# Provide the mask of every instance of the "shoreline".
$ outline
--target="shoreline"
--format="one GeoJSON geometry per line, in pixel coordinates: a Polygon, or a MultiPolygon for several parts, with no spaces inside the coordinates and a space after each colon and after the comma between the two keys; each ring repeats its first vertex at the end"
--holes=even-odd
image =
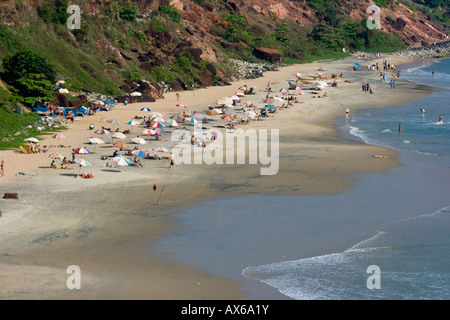
{"type": "MultiPolygon", "coordinates": [[[[274,188],[274,183],[271,178],[271,184],[266,183],[268,179],[257,179],[257,183],[248,182],[242,187],[238,182],[242,179],[233,175],[222,177],[224,181],[217,183],[203,173],[201,169],[197,167],[192,170],[187,170],[181,166],[170,172],[160,172],[162,167],[156,164],[151,167],[157,171],[156,176],[148,177],[150,176],[142,177],[140,172],[135,170],[126,172],[128,176],[125,180],[122,175],[120,181],[125,185],[127,180],[129,186],[133,186],[137,183],[145,184],[149,186],[156,182],[160,189],[164,180],[175,179],[179,179],[180,171],[183,176],[183,181],[187,181],[194,176],[197,180],[196,185],[200,187],[193,194],[183,195],[182,199],[175,197],[175,193],[178,197],[186,187],[180,183],[175,181],[171,183],[166,184],[173,193],[169,196],[164,195],[164,206],[157,208],[149,203],[148,204],[152,211],[152,220],[158,220],[159,225],[152,227],[150,234],[157,238],[178,228],[169,213],[176,211],[182,208],[187,204],[199,203],[213,195],[227,195],[246,194],[254,192],[271,193],[275,189],[278,194],[333,194],[345,191],[351,185],[353,180],[352,176],[356,176],[358,173],[370,171],[381,172],[386,172],[390,167],[402,166],[397,160],[397,156],[396,151],[381,147],[368,146],[362,143],[342,143],[337,136],[330,119],[335,119],[338,114],[337,108],[331,112],[329,110],[317,108],[317,105],[327,104],[328,99],[334,97],[334,93],[339,93],[339,91],[333,92],[333,88],[326,88],[330,93],[330,97],[319,100],[308,97],[301,96],[300,100],[305,100],[303,104],[296,105],[275,115],[275,117],[266,121],[258,122],[253,122],[250,127],[259,128],[267,127],[267,124],[273,128],[278,126],[289,133],[282,136],[285,140],[281,141],[283,150],[293,144],[288,138],[290,134],[298,138],[301,136],[303,140],[302,145],[311,150],[304,155],[305,159],[313,159],[315,167],[310,169],[314,172],[305,175],[301,172],[297,173],[298,177],[302,177],[301,179],[307,181],[307,188],[297,188],[295,181],[287,184],[286,177],[290,176],[292,172],[288,169],[296,165],[290,161],[280,162],[280,169],[283,165],[284,168],[276,178],[275,184],[278,188],[274,188]],[[324,169],[330,166],[330,150],[332,153],[336,152],[333,156],[334,160],[339,159],[341,171],[335,172],[329,171],[333,174],[332,178],[328,177],[328,182],[334,182],[324,189],[324,181],[315,181],[318,172],[323,172],[324,169]],[[380,162],[379,159],[363,161],[369,152],[380,152],[389,155],[389,159],[382,159],[387,161],[380,162]],[[296,123],[287,123],[292,115],[304,117],[310,121],[301,123],[305,128],[298,128],[296,123]],[[348,152],[355,152],[355,158],[348,164],[347,157],[348,152]],[[231,188],[220,189],[228,185],[238,185],[231,188]],[[259,188],[261,180],[266,180],[263,184],[264,188],[259,188]],[[316,136],[325,137],[325,139],[318,139],[316,136]],[[337,185],[341,188],[336,190],[337,185]]],[[[177,299],[181,298],[198,299],[206,299],[210,298],[215,299],[240,299],[245,298],[245,294],[240,292],[239,285],[216,276],[211,276],[196,268],[182,266],[167,260],[167,258],[158,256],[151,261],[146,261],[146,259],[138,258],[132,253],[130,258],[139,260],[139,263],[134,263],[133,268],[140,270],[140,274],[147,274],[148,277],[153,277],[154,274],[148,274],[139,266],[142,262],[145,266],[160,261],[159,269],[170,268],[172,271],[169,276],[173,282],[173,286],[180,286],[179,292],[174,293],[169,287],[162,291],[155,288],[157,292],[149,293],[147,288],[143,288],[139,283],[140,279],[134,279],[134,288],[140,288],[128,296],[124,292],[120,296],[124,299],[128,299],[128,297],[135,297],[139,299],[177,299]],[[196,283],[195,280],[189,280],[188,284],[182,285],[186,277],[182,276],[184,272],[191,275],[195,278],[208,279],[196,283]],[[191,287],[199,287],[198,283],[207,283],[211,286],[203,286],[201,290],[199,288],[195,293],[191,291],[191,287]],[[228,288],[217,295],[213,293],[218,287],[223,288],[228,288]]],[[[91,226],[80,228],[81,229],[89,227],[93,229],[97,228],[101,231],[91,231],[87,232],[87,238],[84,242],[89,243],[94,240],[99,239],[106,239],[110,238],[113,230],[124,239],[126,243],[134,242],[129,239],[130,235],[123,230],[131,231],[135,227],[146,220],[139,217],[133,217],[136,221],[132,222],[128,221],[127,217],[121,216],[117,218],[117,220],[107,224],[108,228],[95,226],[105,222],[105,217],[101,217],[91,226]]],[[[211,92],[211,96],[220,98],[226,90],[230,95],[233,90],[229,87],[211,87],[213,88],[202,89],[191,92],[183,92],[183,101],[189,105],[192,110],[202,107],[206,108],[206,105],[211,103],[212,98],[202,97],[204,100],[197,102],[196,98],[204,92],[211,92]],[[210,101],[207,104],[203,101],[210,101]],[[192,97],[188,96],[192,93],[192,97]]],[[[56,242],[60,239],[70,238],[73,233],[70,228],[70,224],[79,225],[84,225],[78,221],[64,221],[70,218],[70,214],[65,216],[59,228],[66,231],[55,236],[56,242]]],[[[86,141],[86,136],[92,132],[87,131],[88,122],[93,119],[91,115],[85,123],[75,125],[79,131],[68,129],[66,133],[75,132],[79,133],[83,137],[78,137],[71,141],[78,142],[79,146],[86,141]]],[[[287,75],[286,69],[274,72],[275,73],[267,72],[262,79],[248,80],[241,80],[231,86],[233,88],[237,87],[247,82],[255,83],[253,82],[263,83],[277,75],[287,75]]],[[[313,70],[322,65],[330,67],[334,73],[333,64],[344,63],[342,61],[322,62],[305,65],[291,66],[289,70],[306,69],[313,70]]],[[[123,106],[119,106],[110,114],[119,115],[130,118],[134,114],[139,114],[138,109],[142,105],[131,104],[132,112],[123,106]]],[[[36,184],[35,190],[25,191],[24,194],[25,201],[38,198],[51,191],[36,184]]],[[[78,182],[88,182],[77,180],[76,185],[69,186],[65,186],[65,183],[55,183],[52,187],[56,187],[67,192],[81,192],[76,190],[87,186],[78,182]]],[[[144,243],[149,236],[147,231],[148,225],[144,225],[142,229],[140,236],[135,239],[136,242],[132,247],[138,246],[137,243],[144,243]]],[[[0,254],[4,254],[11,250],[11,244],[18,245],[17,241],[11,241],[8,237],[6,247],[4,243],[0,247],[0,254]]],[[[24,187],[35,180],[41,178],[38,173],[38,176],[32,177],[22,177],[29,180],[23,180],[18,183],[16,187],[24,187]]],[[[104,178],[103,174],[100,178],[96,174],[95,183],[90,184],[90,189],[100,187],[105,184],[96,181],[104,178]]],[[[166,95],[164,102],[176,103],[175,93],[166,95]]],[[[170,107],[165,106],[164,113],[179,111],[180,109],[174,106],[170,107]]],[[[221,168],[214,166],[210,166],[208,171],[214,172],[216,174],[221,174],[221,168]]],[[[77,251],[79,257],[84,256],[86,247],[81,246],[77,251]]],[[[117,175],[113,178],[108,178],[106,184],[117,184],[117,175]]],[[[9,211],[2,208],[4,215],[0,223],[9,218],[9,211]]],[[[93,286],[99,282],[98,269],[93,278],[93,286]]],[[[168,281],[168,276],[160,275],[159,283],[168,281]]],[[[373,107],[380,106],[378,101],[370,101],[369,107],[373,107]]],[[[17,258],[6,258],[12,261],[7,261],[6,264],[14,268],[13,261],[17,258]]],[[[47,234],[55,234],[51,227],[44,228],[47,234]]],[[[59,244],[55,244],[55,247],[50,249],[48,255],[51,256],[52,249],[58,252],[59,244]]],[[[348,89],[346,93],[342,92],[339,98],[343,99],[348,98],[348,89]]],[[[48,159],[43,156],[39,158],[40,163],[48,162],[48,159]]],[[[418,96],[426,95],[426,89],[422,92],[414,92],[418,96]]],[[[31,169],[36,166],[36,162],[30,162],[28,168],[31,169]]],[[[250,177],[255,174],[255,168],[250,168],[250,177]]],[[[84,218],[93,218],[92,213],[86,213],[84,218]]],[[[42,219],[43,222],[54,216],[50,214],[42,219]]],[[[22,226],[12,225],[18,231],[23,230],[22,226]]],[[[91,263],[93,270],[100,268],[95,263],[91,263]]],[[[158,101],[155,103],[143,105],[152,107],[158,105],[158,101]]],[[[103,210],[111,206],[103,201],[103,210]]],[[[31,243],[40,244],[33,238],[28,238],[31,243]]],[[[23,255],[22,261],[29,261],[28,255],[23,255]]],[[[350,106],[350,111],[359,107],[355,104],[350,106]]],[[[102,120],[97,118],[96,126],[102,124],[102,120]]],[[[10,174],[11,183],[8,188],[12,187],[14,183],[12,176],[10,174]]],[[[23,251],[32,254],[36,248],[23,251]]],[[[230,174],[230,168],[225,168],[225,175],[230,174]]],[[[120,250],[124,256],[129,256],[131,253],[125,254],[125,250],[120,250]]],[[[0,202],[2,206],[6,205],[6,199],[0,202]]],[[[9,284],[13,286],[15,285],[20,286],[25,284],[19,282],[18,284],[9,284]]],[[[82,292],[74,298],[85,296],[82,292]]],[[[65,244],[72,248],[77,246],[72,244],[65,244]]],[[[360,87],[358,82],[357,85],[351,85],[357,89],[360,87]]],[[[108,199],[108,194],[103,194],[104,199],[108,199]]],[[[164,103],[159,102],[160,108],[163,108],[164,103]]],[[[339,113],[345,109],[339,106],[339,113]]],[[[91,249],[95,252],[95,246],[93,243],[91,249]]],[[[117,259],[110,259],[119,265],[117,259]]],[[[412,84],[407,84],[408,88],[414,87],[412,84]]],[[[236,170],[242,172],[242,166],[236,170]]],[[[63,292],[67,292],[67,289],[59,289],[63,292]]],[[[365,73],[365,70],[360,70],[359,73],[365,73]]],[[[111,171],[104,174],[115,174],[111,171]]],[[[120,267],[128,267],[126,263],[120,267]]],[[[108,290],[104,290],[103,294],[107,294],[108,290]]],[[[1,279],[2,284],[7,280],[1,279]]],[[[408,101],[415,98],[408,97],[408,101]]],[[[90,297],[96,299],[95,294],[90,297]]],[[[62,262],[62,257],[57,259],[62,262]]],[[[22,198],[22,192],[18,195],[22,198]]],[[[31,266],[31,270],[37,269],[31,266]]],[[[22,157],[30,155],[19,155],[22,157]]],[[[154,267],[156,273],[158,268],[154,267]]],[[[361,94],[359,91],[354,94],[361,94]]],[[[46,242],[45,237],[42,243],[46,242]]],[[[53,261],[54,257],[48,260],[53,261]]],[[[108,284],[114,287],[117,285],[108,284]]],[[[334,164],[332,169],[336,169],[334,164]]],[[[17,240],[12,236],[12,240],[17,240]]],[[[341,87],[345,86],[342,82],[341,87]]],[[[112,206],[110,210],[114,211],[112,206]]],[[[69,294],[67,298],[72,297],[69,294]]],[[[128,168],[123,169],[125,172],[128,168]]],[[[113,269],[117,270],[118,266],[113,269]]],[[[163,167],[167,168],[167,164],[163,167]]],[[[68,182],[67,178],[64,182],[68,182]]],[[[113,193],[117,191],[109,191],[113,193]]],[[[44,210],[43,206],[40,210],[44,210]]],[[[0,296],[4,296],[4,292],[0,296]]],[[[33,297],[33,293],[29,294],[33,297]]]]}

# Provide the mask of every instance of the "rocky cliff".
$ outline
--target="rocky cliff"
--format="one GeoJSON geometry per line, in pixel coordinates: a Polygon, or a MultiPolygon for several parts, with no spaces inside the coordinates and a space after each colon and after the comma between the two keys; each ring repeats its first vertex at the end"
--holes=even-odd
{"type": "MultiPolygon", "coordinates": [[[[313,5],[321,1],[283,0],[170,0],[135,0],[131,1],[109,0],[2,0],[0,4],[1,24],[9,26],[7,30],[30,45],[34,36],[22,37],[22,30],[38,29],[47,32],[37,42],[48,41],[47,47],[64,40],[64,47],[68,44],[73,52],[86,55],[85,59],[70,69],[57,56],[53,57],[37,44],[31,44],[61,65],[58,71],[65,76],[74,78],[75,70],[88,73],[93,81],[107,79],[115,83],[122,93],[143,88],[156,98],[161,97],[162,89],[155,93],[156,88],[142,80],[146,79],[167,86],[165,90],[190,88],[194,86],[227,84],[231,75],[238,77],[243,75],[232,68],[237,64],[227,62],[228,58],[248,59],[252,63],[265,55],[252,55],[256,52],[274,52],[281,48],[287,49],[290,40],[302,45],[313,27],[330,16],[330,11],[318,9],[313,5]],[[70,4],[78,5],[81,9],[81,30],[70,31],[61,23],[55,26],[48,22],[52,17],[44,14],[55,8],[63,9],[70,4]],[[260,44],[255,51],[246,40],[249,33],[260,44]],[[290,27],[289,31],[279,31],[284,22],[290,27]],[[123,10],[125,8],[137,8],[136,12],[123,10]]],[[[380,8],[381,32],[398,35],[409,48],[425,46],[444,40],[445,31],[428,19],[425,15],[398,1],[392,1],[391,5],[380,8]]],[[[372,15],[366,10],[374,1],[336,0],[331,2],[341,18],[360,23],[372,15]]],[[[285,54],[304,60],[305,52],[296,49],[292,52],[285,50],[285,54]]],[[[9,49],[5,39],[0,54],[7,54],[9,49]]],[[[80,84],[73,83],[74,88],[79,88],[87,83],[80,80],[80,84]]],[[[20,42],[18,48],[28,45],[20,42]]]]}

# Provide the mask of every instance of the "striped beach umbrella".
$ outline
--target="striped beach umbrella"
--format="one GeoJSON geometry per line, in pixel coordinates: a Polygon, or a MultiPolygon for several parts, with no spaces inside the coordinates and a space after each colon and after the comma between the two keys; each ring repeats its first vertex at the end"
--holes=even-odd
{"type": "Polygon", "coordinates": [[[133,120],[131,120],[127,122],[128,125],[132,125],[132,126],[136,125],[140,125],[138,124],[140,123],[133,120]]]}
{"type": "Polygon", "coordinates": [[[154,128],[164,128],[165,126],[165,125],[159,122],[156,122],[152,124],[151,127],[154,128]]]}
{"type": "Polygon", "coordinates": [[[146,107],[140,109],[141,111],[145,111],[149,112],[152,110],[150,108],[146,107]]]}
{"type": "Polygon", "coordinates": [[[80,159],[76,159],[74,160],[78,165],[79,163],[79,173],[80,173],[82,165],[83,166],[88,167],[92,166],[92,164],[85,160],[81,158],[80,159]]]}
{"type": "Polygon", "coordinates": [[[156,131],[155,133],[155,130],[149,129],[142,129],[140,132],[140,133],[148,135],[155,135],[156,131]]]}
{"type": "Polygon", "coordinates": [[[154,123],[157,123],[166,122],[166,119],[163,117],[160,116],[152,118],[152,120],[150,120],[154,123]]]}
{"type": "Polygon", "coordinates": [[[65,156],[59,153],[54,153],[50,155],[49,154],[49,158],[55,159],[57,160],[64,159],[65,157],[65,156]]]}
{"type": "Polygon", "coordinates": [[[114,157],[113,160],[118,166],[118,170],[119,168],[119,166],[129,166],[132,162],[128,159],[124,157],[120,156],[116,156],[118,157],[114,157]]]}
{"type": "Polygon", "coordinates": [[[178,124],[176,120],[175,119],[171,119],[166,122],[166,123],[170,125],[168,126],[175,127],[173,126],[178,126],[178,124]]]}
{"type": "Polygon", "coordinates": [[[82,147],[80,148],[78,148],[73,151],[77,154],[88,154],[92,153],[87,149],[82,147]]]}
{"type": "Polygon", "coordinates": [[[155,131],[155,133],[162,134],[162,133],[166,133],[166,131],[162,128],[156,128],[155,131]]]}
{"type": "Polygon", "coordinates": [[[147,157],[147,155],[145,151],[141,150],[135,150],[131,152],[133,153],[131,154],[142,157],[147,157]]]}

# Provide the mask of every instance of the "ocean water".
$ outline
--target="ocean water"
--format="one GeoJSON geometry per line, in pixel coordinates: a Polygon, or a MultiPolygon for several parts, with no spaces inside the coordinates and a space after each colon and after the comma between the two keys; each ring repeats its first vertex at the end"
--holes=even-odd
{"type": "Polygon", "coordinates": [[[403,167],[393,168],[386,174],[370,173],[358,175],[356,185],[346,193],[328,196],[307,196],[253,195],[232,198],[220,197],[179,212],[177,218],[183,230],[169,235],[156,244],[157,248],[174,260],[200,267],[208,272],[239,281],[249,294],[249,299],[274,299],[273,291],[264,292],[264,287],[271,288],[287,299],[345,300],[374,299],[450,299],[450,105],[450,59],[443,59],[419,68],[402,71],[401,76],[415,82],[436,87],[438,91],[434,94],[400,106],[361,110],[349,119],[336,119],[335,125],[343,139],[363,141],[370,144],[386,146],[398,150],[403,167]],[[443,115],[443,124],[438,123],[439,115],[443,115]],[[398,122],[402,123],[402,132],[398,131],[398,122]],[[425,117],[420,111],[420,107],[425,109],[425,117]]]}

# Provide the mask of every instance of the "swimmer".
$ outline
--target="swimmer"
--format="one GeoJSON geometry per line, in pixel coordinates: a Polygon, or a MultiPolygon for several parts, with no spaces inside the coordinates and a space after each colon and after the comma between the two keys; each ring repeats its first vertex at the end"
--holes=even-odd
{"type": "Polygon", "coordinates": [[[439,118],[438,123],[441,124],[443,123],[442,119],[442,115],[440,115],[439,118]]]}
{"type": "Polygon", "coordinates": [[[421,108],[420,111],[422,112],[422,116],[425,116],[425,109],[421,108]]]}

